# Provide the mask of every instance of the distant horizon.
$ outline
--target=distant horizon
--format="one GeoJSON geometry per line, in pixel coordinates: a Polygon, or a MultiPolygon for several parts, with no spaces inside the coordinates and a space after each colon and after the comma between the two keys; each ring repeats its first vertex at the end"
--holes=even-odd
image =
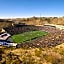
{"type": "Polygon", "coordinates": [[[0,19],[4,19],[15,18],[26,18],[37,17],[58,17],[59,18],[60,17],[64,17],[64,16],[23,16],[19,17],[21,16],[17,16],[15,17],[0,17],[0,19]]]}

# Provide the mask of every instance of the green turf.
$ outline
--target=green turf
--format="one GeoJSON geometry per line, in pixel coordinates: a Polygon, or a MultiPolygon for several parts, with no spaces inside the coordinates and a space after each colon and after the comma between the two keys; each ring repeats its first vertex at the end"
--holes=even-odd
{"type": "Polygon", "coordinates": [[[36,38],[47,35],[48,33],[47,32],[39,31],[32,31],[30,32],[26,32],[21,34],[13,35],[12,37],[13,41],[17,43],[22,42],[29,41],[35,38],[36,38]]]}

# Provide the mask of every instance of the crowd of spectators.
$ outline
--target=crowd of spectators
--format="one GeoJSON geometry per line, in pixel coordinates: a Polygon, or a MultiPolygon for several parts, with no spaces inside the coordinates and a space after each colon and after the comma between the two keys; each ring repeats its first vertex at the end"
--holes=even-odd
{"type": "Polygon", "coordinates": [[[55,46],[64,42],[64,30],[60,30],[57,28],[53,26],[38,26],[28,25],[24,25],[22,26],[16,26],[8,27],[4,28],[6,31],[12,35],[21,33],[35,30],[39,30],[44,31],[49,33],[47,36],[43,37],[42,37],[35,39],[32,40],[21,44],[21,47],[48,47],[55,46]]]}
{"type": "Polygon", "coordinates": [[[26,32],[33,31],[39,29],[35,26],[31,25],[24,25],[20,26],[13,26],[4,28],[4,30],[8,32],[8,33],[12,35],[17,34],[23,33],[26,32]]]}
{"type": "Polygon", "coordinates": [[[49,33],[47,36],[38,38],[25,43],[23,43],[22,42],[21,47],[53,47],[62,43],[64,43],[64,30],[60,30],[54,27],[50,27],[49,25],[49,27],[45,26],[44,26],[40,28],[39,26],[40,30],[45,31],[49,33]]]}

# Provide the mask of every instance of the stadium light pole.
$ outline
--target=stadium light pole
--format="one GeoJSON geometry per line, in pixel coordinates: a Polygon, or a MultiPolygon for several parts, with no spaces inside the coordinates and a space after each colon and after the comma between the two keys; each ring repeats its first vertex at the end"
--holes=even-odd
{"type": "Polygon", "coordinates": [[[40,23],[41,21],[41,12],[40,14],[40,23]]]}

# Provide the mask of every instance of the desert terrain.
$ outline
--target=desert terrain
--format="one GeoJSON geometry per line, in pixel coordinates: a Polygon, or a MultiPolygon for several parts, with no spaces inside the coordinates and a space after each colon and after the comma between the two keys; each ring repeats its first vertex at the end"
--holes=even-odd
{"type": "Polygon", "coordinates": [[[12,47],[0,46],[0,63],[3,64],[64,64],[64,27],[63,29],[64,25],[64,17],[32,17],[30,18],[23,18],[7,19],[0,19],[0,34],[2,31],[2,29],[6,29],[4,30],[11,35],[13,39],[15,43],[16,42],[19,42],[18,46],[14,47],[12,47]],[[22,24],[23,22],[23,25],[21,26],[14,26],[18,24],[20,24],[18,25],[22,24]],[[16,39],[15,41],[14,39],[15,37],[16,39]],[[22,37],[23,39],[21,42],[22,37]],[[17,38],[20,37],[19,39],[17,38]],[[61,30],[60,28],[61,26],[61,30]],[[20,36],[21,34],[21,38],[20,36]]]}

